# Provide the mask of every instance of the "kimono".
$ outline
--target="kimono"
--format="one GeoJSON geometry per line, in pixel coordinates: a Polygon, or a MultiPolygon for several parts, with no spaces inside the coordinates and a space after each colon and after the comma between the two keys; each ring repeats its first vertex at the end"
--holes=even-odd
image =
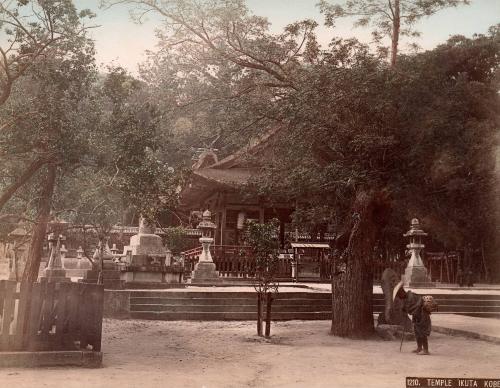
{"type": "Polygon", "coordinates": [[[424,303],[422,298],[420,295],[416,294],[411,291],[407,291],[405,303],[404,310],[412,316],[412,321],[414,329],[415,335],[417,338],[421,338],[429,336],[431,332],[431,321],[430,314],[428,310],[424,308],[424,303]]]}

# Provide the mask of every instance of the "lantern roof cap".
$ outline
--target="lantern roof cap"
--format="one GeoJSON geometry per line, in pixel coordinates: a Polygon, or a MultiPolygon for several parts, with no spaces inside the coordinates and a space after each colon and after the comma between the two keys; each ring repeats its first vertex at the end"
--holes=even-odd
{"type": "Polygon", "coordinates": [[[18,227],[16,228],[8,234],[8,237],[14,238],[19,237],[23,237],[27,235],[27,234],[26,230],[22,227],[18,227]]]}
{"type": "Polygon", "coordinates": [[[202,215],[202,221],[198,224],[197,229],[202,229],[200,230],[207,229],[216,229],[216,225],[211,221],[211,213],[208,209],[204,211],[202,215]]]}
{"type": "Polygon", "coordinates": [[[409,231],[403,235],[405,236],[403,237],[420,236],[426,236],[429,234],[425,233],[421,228],[420,230],[420,224],[418,219],[417,218],[413,218],[411,222],[411,226],[409,231]]]}

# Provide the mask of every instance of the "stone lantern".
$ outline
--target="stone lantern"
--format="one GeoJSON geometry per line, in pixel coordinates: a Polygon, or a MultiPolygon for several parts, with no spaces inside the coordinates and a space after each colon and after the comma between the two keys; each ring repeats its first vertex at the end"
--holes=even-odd
{"type": "Polygon", "coordinates": [[[66,249],[65,244],[62,244],[61,248],[60,248],[62,263],[63,261],[63,268],[64,266],[64,259],[65,259],[68,252],[67,247],[66,249]]]}
{"type": "Polygon", "coordinates": [[[83,260],[83,256],[84,252],[81,246],[79,246],[76,252],[77,254],[77,259],[81,260],[82,258],[83,260]]]}
{"type": "Polygon", "coordinates": [[[111,252],[113,256],[117,256],[119,251],[116,245],[116,243],[113,243],[113,245],[111,249],[111,252]]]}
{"type": "Polygon", "coordinates": [[[26,258],[26,251],[27,233],[25,229],[21,227],[18,227],[8,234],[8,240],[10,244],[11,248],[11,254],[9,266],[10,269],[9,280],[13,280],[18,281],[20,277],[24,270],[26,258]]]}
{"type": "Polygon", "coordinates": [[[211,220],[211,212],[207,209],[202,216],[202,220],[197,227],[197,229],[201,230],[202,236],[199,240],[202,245],[202,252],[199,257],[199,260],[194,269],[192,276],[192,280],[196,282],[215,282],[219,281],[219,275],[213,262],[210,250],[210,246],[214,240],[212,236],[213,231],[216,229],[216,225],[211,220]]]}
{"type": "Polygon", "coordinates": [[[422,242],[422,238],[428,235],[420,227],[419,220],[415,218],[411,221],[410,230],[403,237],[409,237],[409,243],[407,247],[410,253],[410,258],[407,266],[405,270],[404,283],[406,287],[434,287],[434,286],[427,274],[427,270],[421,258],[420,253],[425,246],[422,242]]]}
{"type": "Polygon", "coordinates": [[[61,251],[61,247],[62,241],[65,241],[65,237],[61,235],[57,235],[54,233],[50,233],[48,237],[50,255],[47,267],[44,271],[43,277],[52,282],[66,282],[71,280],[66,277],[66,272],[62,266],[61,251]]]}
{"type": "Polygon", "coordinates": [[[81,246],[79,246],[76,252],[78,261],[77,262],[77,269],[82,269],[82,263],[83,259],[84,251],[81,246]]]}
{"type": "Polygon", "coordinates": [[[216,225],[211,221],[211,212],[207,209],[202,216],[202,221],[198,224],[197,229],[201,230],[202,236],[199,240],[202,245],[203,249],[202,253],[199,258],[199,261],[212,262],[211,254],[209,248],[211,244],[212,244],[214,240],[212,236],[212,232],[216,229],[216,225]]]}

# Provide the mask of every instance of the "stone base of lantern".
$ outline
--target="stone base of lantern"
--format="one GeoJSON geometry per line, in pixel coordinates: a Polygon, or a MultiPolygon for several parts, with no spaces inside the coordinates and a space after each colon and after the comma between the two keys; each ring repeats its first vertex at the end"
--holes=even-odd
{"type": "Polygon", "coordinates": [[[427,269],[422,266],[413,266],[411,267],[407,267],[405,271],[404,280],[404,286],[412,288],[431,288],[436,286],[430,279],[427,273],[427,269]]]}
{"type": "Polygon", "coordinates": [[[216,265],[212,262],[198,262],[195,267],[192,273],[191,282],[194,283],[218,283],[223,281],[219,278],[219,274],[216,270],[216,265]]]}
{"type": "Polygon", "coordinates": [[[125,266],[122,271],[120,276],[121,280],[125,282],[125,286],[135,283],[158,283],[179,284],[183,282],[183,267],[174,265],[170,266],[125,266]]]}
{"type": "MultiPolygon", "coordinates": [[[[115,269],[110,270],[104,269],[102,273],[102,281],[105,289],[122,289],[123,282],[120,278],[120,271],[115,269]]],[[[98,281],[100,271],[96,269],[86,270],[84,273],[83,279],[79,280],[79,282],[86,283],[91,283],[96,284],[98,281]]]]}
{"type": "Polygon", "coordinates": [[[45,269],[43,275],[40,277],[48,282],[70,282],[71,280],[70,278],[66,277],[66,271],[63,269],[45,269]]]}

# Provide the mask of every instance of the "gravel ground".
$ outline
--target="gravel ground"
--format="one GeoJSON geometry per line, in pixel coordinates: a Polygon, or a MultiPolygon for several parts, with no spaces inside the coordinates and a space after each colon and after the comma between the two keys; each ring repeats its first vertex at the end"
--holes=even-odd
{"type": "Polygon", "coordinates": [[[414,349],[414,343],[404,343],[402,353],[399,352],[399,342],[387,342],[376,339],[366,340],[346,340],[329,335],[329,321],[295,321],[274,323],[270,341],[255,336],[255,322],[219,322],[115,320],[104,321],[104,367],[99,369],[59,368],[25,369],[0,369],[0,387],[47,387],[56,388],[91,387],[95,388],[136,387],[310,387],[405,387],[405,376],[491,378],[499,377],[500,346],[487,342],[433,333],[430,339],[431,356],[417,356],[410,351],[414,349]]]}

